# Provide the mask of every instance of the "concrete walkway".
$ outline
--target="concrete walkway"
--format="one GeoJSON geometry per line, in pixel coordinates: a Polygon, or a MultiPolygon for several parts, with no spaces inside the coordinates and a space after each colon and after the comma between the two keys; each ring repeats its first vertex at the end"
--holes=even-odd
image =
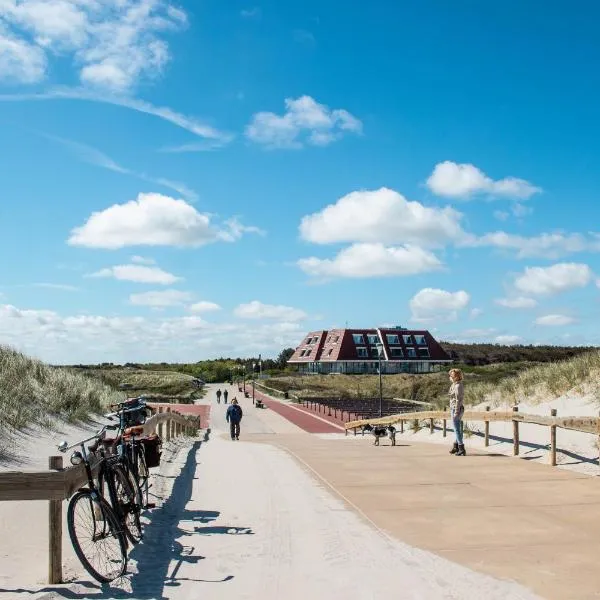
{"type": "Polygon", "coordinates": [[[445,447],[431,444],[406,444],[373,446],[371,437],[277,435],[276,439],[257,435],[250,438],[257,442],[268,442],[288,451],[371,522],[397,539],[497,578],[515,580],[549,600],[586,599],[600,598],[600,571],[597,558],[600,554],[600,480],[543,465],[531,464],[524,460],[479,452],[463,458],[450,456],[445,447]]]}

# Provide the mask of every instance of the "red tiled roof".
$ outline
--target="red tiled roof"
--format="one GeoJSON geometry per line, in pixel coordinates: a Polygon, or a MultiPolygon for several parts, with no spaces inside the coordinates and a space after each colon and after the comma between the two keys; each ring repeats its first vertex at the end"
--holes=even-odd
{"type": "Polygon", "coordinates": [[[403,361],[408,360],[438,360],[451,361],[450,357],[427,330],[411,330],[391,328],[345,329],[323,330],[309,333],[298,347],[288,362],[293,363],[305,363],[319,361],[361,361],[374,360],[378,356],[373,356],[372,351],[374,344],[369,343],[368,336],[378,336],[381,332],[381,338],[384,348],[384,355],[382,359],[403,361]],[[429,357],[419,356],[418,349],[427,347],[429,351],[429,357]],[[402,356],[392,356],[391,348],[401,348],[402,356]],[[365,348],[368,356],[359,356],[356,346],[365,348]],[[364,343],[358,344],[354,342],[353,335],[361,335],[364,343]],[[416,345],[415,336],[423,336],[425,344],[416,345]],[[414,348],[416,356],[412,357],[408,355],[408,348],[414,348]],[[398,336],[398,344],[390,344],[394,339],[387,336],[398,336]]]}

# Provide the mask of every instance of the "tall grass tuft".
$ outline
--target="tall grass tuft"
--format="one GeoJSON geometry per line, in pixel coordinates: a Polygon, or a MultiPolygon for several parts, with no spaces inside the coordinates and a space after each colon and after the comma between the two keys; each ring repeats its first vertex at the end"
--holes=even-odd
{"type": "Polygon", "coordinates": [[[51,367],[38,360],[29,357],[9,347],[0,345],[0,430],[19,430],[33,425],[48,427],[55,418],[71,422],[84,420],[92,413],[97,413],[110,404],[124,399],[124,394],[115,391],[110,387],[98,381],[79,374],[68,369],[51,367]]]}

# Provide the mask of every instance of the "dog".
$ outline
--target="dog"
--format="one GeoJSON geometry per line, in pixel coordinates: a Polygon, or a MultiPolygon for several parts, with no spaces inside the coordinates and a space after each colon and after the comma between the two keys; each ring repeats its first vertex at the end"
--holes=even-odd
{"type": "Polygon", "coordinates": [[[362,427],[363,432],[371,432],[374,436],[374,445],[379,446],[380,444],[380,439],[383,437],[389,437],[391,441],[391,445],[394,446],[396,445],[395,434],[396,436],[396,428],[392,425],[384,426],[378,425],[374,426],[367,424],[362,427]]]}

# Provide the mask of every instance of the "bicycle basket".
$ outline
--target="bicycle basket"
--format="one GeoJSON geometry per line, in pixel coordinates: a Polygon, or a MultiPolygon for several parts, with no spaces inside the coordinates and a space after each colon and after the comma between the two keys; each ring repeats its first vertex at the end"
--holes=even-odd
{"type": "Polygon", "coordinates": [[[157,435],[153,435],[141,440],[144,446],[146,465],[149,469],[160,465],[161,449],[162,441],[157,435]]]}
{"type": "Polygon", "coordinates": [[[125,426],[130,427],[144,424],[149,414],[149,411],[146,406],[142,405],[133,410],[124,414],[125,426]]]}

